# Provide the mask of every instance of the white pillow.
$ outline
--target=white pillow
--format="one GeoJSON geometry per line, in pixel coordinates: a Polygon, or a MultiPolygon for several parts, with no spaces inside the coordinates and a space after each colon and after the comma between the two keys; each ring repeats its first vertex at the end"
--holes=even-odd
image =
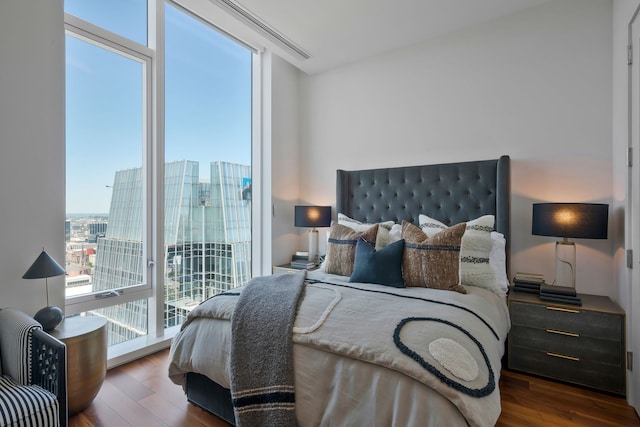
{"type": "MultiPolygon", "coordinates": [[[[379,222],[378,233],[376,239],[375,249],[378,250],[387,246],[390,242],[389,234],[394,223],[393,221],[379,222]]],[[[358,232],[363,232],[369,229],[373,224],[364,223],[349,217],[341,213],[338,213],[338,223],[345,226],[349,227],[358,232]]]]}
{"type": "Polygon", "coordinates": [[[402,226],[403,225],[395,223],[397,224],[393,224],[389,233],[389,244],[393,243],[402,239],[402,226]]]}
{"type": "MultiPolygon", "coordinates": [[[[487,289],[502,295],[502,290],[496,282],[496,277],[494,270],[490,264],[490,255],[492,250],[493,244],[491,233],[493,231],[495,219],[493,215],[485,215],[473,220],[467,221],[467,227],[462,239],[460,257],[460,267],[461,285],[475,286],[487,289]]],[[[430,237],[447,228],[448,226],[426,215],[421,214],[419,217],[419,224],[421,229],[430,237]]]]}
{"type": "Polygon", "coordinates": [[[492,243],[492,249],[490,255],[490,264],[494,272],[496,280],[496,283],[501,291],[502,296],[508,292],[509,284],[506,268],[506,241],[503,234],[498,232],[491,232],[492,243]]]}

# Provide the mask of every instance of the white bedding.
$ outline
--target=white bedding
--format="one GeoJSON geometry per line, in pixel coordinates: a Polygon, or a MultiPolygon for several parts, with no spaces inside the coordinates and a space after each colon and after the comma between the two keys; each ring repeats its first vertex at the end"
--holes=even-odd
{"type": "MultiPolygon", "coordinates": [[[[296,384],[296,411],[299,426],[338,425],[366,425],[393,426],[428,425],[494,425],[500,413],[500,396],[497,386],[505,339],[510,325],[505,298],[480,288],[467,287],[468,294],[420,288],[399,289],[369,284],[349,284],[346,278],[316,271],[308,274],[308,278],[346,286],[334,286],[321,283],[308,285],[299,308],[293,334],[296,384]],[[473,397],[442,381],[410,357],[402,353],[393,342],[393,333],[401,320],[411,318],[398,336],[441,376],[470,389],[483,389],[487,384],[489,370],[477,345],[460,330],[432,319],[441,319],[457,325],[475,337],[484,349],[495,381],[495,389],[487,388],[488,396],[473,397]],[[460,380],[468,366],[445,368],[431,356],[428,345],[445,338],[463,345],[476,362],[477,379],[470,381],[460,380]],[[436,300],[461,307],[439,304],[436,300]],[[356,292],[347,286],[364,289],[356,292]]],[[[220,296],[194,309],[186,327],[176,336],[171,349],[169,375],[176,384],[183,384],[185,372],[201,373],[224,387],[229,388],[229,356],[231,341],[230,319],[237,297],[220,296]]]]}

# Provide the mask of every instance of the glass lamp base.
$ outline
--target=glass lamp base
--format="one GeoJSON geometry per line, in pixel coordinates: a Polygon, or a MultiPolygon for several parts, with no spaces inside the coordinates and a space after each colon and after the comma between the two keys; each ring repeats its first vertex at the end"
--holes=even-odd
{"type": "Polygon", "coordinates": [[[555,251],[555,278],[554,285],[575,288],[576,258],[575,242],[565,241],[556,242],[555,251]]]}
{"type": "Polygon", "coordinates": [[[309,239],[308,258],[309,262],[313,262],[316,266],[318,263],[318,234],[319,236],[318,230],[315,228],[309,231],[309,239]]]}

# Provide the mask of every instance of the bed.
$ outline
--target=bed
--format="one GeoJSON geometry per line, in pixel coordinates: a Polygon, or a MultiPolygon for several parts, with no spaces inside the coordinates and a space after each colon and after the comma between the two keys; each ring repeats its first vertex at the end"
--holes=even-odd
{"type": "MultiPolygon", "coordinates": [[[[336,212],[360,226],[395,224],[387,228],[391,236],[398,232],[410,242],[412,226],[420,224],[428,236],[438,224],[449,232],[454,224],[467,223],[465,234],[479,218],[492,217],[491,263],[493,282],[478,286],[463,286],[465,294],[450,290],[419,288],[396,288],[368,282],[349,281],[349,277],[333,274],[326,267],[307,274],[307,286],[298,310],[297,331],[317,318],[301,314],[308,298],[326,304],[339,293],[339,300],[331,310],[317,331],[293,334],[293,359],[295,378],[295,409],[297,424],[301,426],[336,425],[399,426],[424,425],[494,425],[500,413],[499,377],[506,336],[510,326],[505,297],[509,247],[510,215],[510,168],[508,155],[498,159],[431,165],[337,172],[336,212]],[[371,341],[366,348],[353,344],[354,336],[371,341]],[[392,349],[378,350],[381,341],[388,340],[393,337],[392,349]],[[417,341],[424,341],[434,348],[416,350],[417,341]],[[357,312],[358,321],[353,320],[347,312],[357,312]]],[[[229,313],[234,308],[232,304],[212,310],[227,311],[227,317],[192,319],[174,339],[170,354],[169,375],[172,381],[183,386],[189,401],[235,424],[230,390],[229,360],[231,339],[229,313]]],[[[483,257],[465,257],[474,275],[468,280],[475,280],[482,275],[473,270],[483,257]]],[[[461,278],[464,267],[459,263],[461,278]]]]}

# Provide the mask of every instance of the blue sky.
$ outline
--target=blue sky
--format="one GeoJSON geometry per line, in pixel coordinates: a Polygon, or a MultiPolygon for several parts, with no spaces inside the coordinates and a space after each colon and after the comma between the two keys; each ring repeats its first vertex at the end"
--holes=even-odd
{"type": "MultiPolygon", "coordinates": [[[[200,161],[200,178],[209,179],[209,162],[219,160],[250,165],[251,143],[251,52],[213,29],[172,6],[165,6],[166,81],[165,86],[165,161],[186,160],[200,161]]],[[[106,213],[109,209],[111,190],[106,185],[112,185],[115,171],[140,167],[142,159],[142,64],[67,35],[66,76],[67,188],[67,213],[106,213]]],[[[65,0],[65,11],[141,43],[146,43],[145,0],[112,0],[105,2],[78,0],[65,0]]]]}

